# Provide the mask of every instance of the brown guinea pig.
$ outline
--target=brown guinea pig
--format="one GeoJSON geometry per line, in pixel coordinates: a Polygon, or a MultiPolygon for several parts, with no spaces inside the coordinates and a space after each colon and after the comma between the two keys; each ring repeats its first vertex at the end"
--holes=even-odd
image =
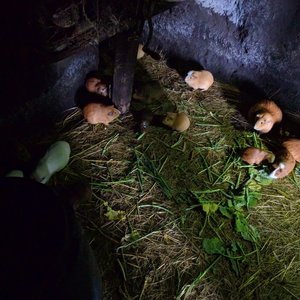
{"type": "Polygon", "coordinates": [[[110,106],[106,106],[100,103],[88,103],[83,109],[83,114],[88,123],[92,124],[96,124],[101,123],[107,125],[115,119],[120,115],[120,111],[117,109],[112,105],[110,106]]]}
{"type": "Polygon", "coordinates": [[[190,125],[190,121],[188,117],[185,113],[182,112],[178,113],[168,112],[166,116],[163,120],[162,123],[170,127],[174,130],[181,132],[182,132],[188,129],[190,125]]]}
{"type": "Polygon", "coordinates": [[[281,109],[277,106],[275,102],[271,100],[262,100],[251,107],[248,113],[248,117],[250,122],[254,124],[254,129],[261,133],[268,133],[272,128],[275,123],[277,123],[281,122],[282,118],[282,113],[281,109]]]}
{"type": "Polygon", "coordinates": [[[283,178],[290,174],[293,170],[296,164],[296,162],[294,158],[290,152],[288,150],[284,149],[284,150],[279,151],[276,155],[275,163],[273,165],[274,169],[269,175],[270,178],[275,179],[283,178]]]}
{"type": "Polygon", "coordinates": [[[102,96],[107,97],[108,95],[108,89],[106,84],[101,81],[102,80],[94,77],[90,77],[92,78],[87,79],[85,84],[87,91],[91,92],[92,93],[96,93],[102,96]]]}
{"type": "Polygon", "coordinates": [[[186,77],[185,78],[185,82],[191,87],[195,90],[198,89],[202,89],[200,90],[205,91],[213,84],[214,80],[212,73],[208,71],[204,70],[200,71],[189,71],[186,77]]]}
{"type": "Polygon", "coordinates": [[[300,162],[300,140],[292,138],[287,140],[282,143],[283,147],[287,149],[292,155],[297,162],[300,162]]]}
{"type": "Polygon", "coordinates": [[[266,160],[270,163],[272,163],[273,162],[275,157],[273,153],[268,151],[262,150],[258,148],[252,147],[248,147],[243,153],[241,159],[251,165],[255,164],[258,165],[264,161],[265,160],[266,160]]]}

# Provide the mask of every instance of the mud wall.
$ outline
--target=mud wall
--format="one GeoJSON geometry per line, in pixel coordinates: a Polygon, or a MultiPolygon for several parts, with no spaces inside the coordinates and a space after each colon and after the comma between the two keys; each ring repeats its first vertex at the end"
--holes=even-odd
{"type": "MultiPolygon", "coordinates": [[[[175,58],[183,64],[187,62],[195,62],[204,68],[212,71],[218,80],[234,83],[241,87],[262,97],[273,97],[284,109],[300,115],[300,0],[263,0],[257,1],[237,0],[233,1],[221,0],[194,0],[183,2],[172,9],[153,18],[153,37],[150,44],[150,49],[161,50],[166,54],[175,58]]],[[[146,25],[143,38],[147,38],[148,30],[146,25]]]]}

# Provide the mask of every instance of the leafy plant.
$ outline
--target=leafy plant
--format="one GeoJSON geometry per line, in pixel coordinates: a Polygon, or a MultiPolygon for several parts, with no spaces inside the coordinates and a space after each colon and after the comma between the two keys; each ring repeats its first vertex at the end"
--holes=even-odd
{"type": "Polygon", "coordinates": [[[125,212],[121,210],[115,210],[109,206],[108,202],[104,202],[104,206],[107,208],[107,212],[104,215],[111,221],[124,221],[126,219],[125,214],[125,212]]]}
{"type": "Polygon", "coordinates": [[[225,248],[223,243],[218,237],[214,237],[214,238],[207,239],[209,238],[204,239],[202,245],[205,251],[209,254],[220,254],[224,255],[225,253],[225,248]]]}

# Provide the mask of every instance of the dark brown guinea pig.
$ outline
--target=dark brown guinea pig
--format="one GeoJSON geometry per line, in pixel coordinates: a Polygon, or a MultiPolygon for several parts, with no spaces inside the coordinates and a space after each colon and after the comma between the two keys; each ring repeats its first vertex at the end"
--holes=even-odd
{"type": "Polygon", "coordinates": [[[251,107],[248,113],[248,117],[250,122],[254,125],[254,129],[259,132],[262,133],[267,133],[272,129],[274,124],[277,123],[281,122],[282,118],[282,113],[281,109],[277,106],[275,102],[271,100],[262,100],[251,107]]]}

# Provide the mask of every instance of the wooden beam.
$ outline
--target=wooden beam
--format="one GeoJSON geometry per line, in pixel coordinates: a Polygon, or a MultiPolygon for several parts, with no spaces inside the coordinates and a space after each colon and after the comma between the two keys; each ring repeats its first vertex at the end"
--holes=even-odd
{"type": "Polygon", "coordinates": [[[113,80],[112,100],[116,107],[120,110],[121,114],[124,114],[129,111],[130,103],[131,102],[134,76],[138,45],[139,41],[137,35],[133,35],[128,32],[120,34],[117,38],[116,42],[115,57],[115,62],[113,80]]]}

